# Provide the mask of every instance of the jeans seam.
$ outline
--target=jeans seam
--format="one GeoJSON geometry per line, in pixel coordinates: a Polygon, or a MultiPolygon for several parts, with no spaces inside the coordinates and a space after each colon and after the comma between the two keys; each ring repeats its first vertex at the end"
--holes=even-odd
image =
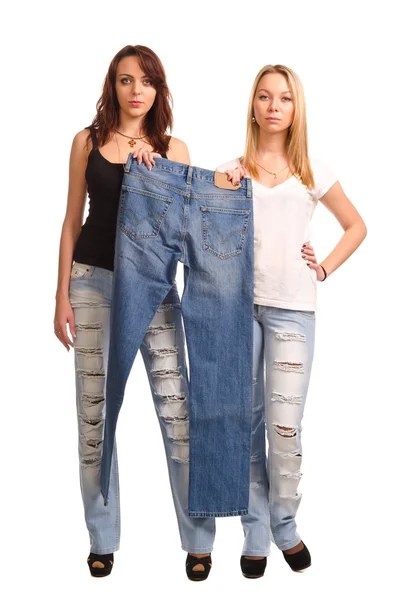
{"type": "Polygon", "coordinates": [[[118,464],[117,449],[115,446],[115,458],[116,480],[116,509],[117,513],[116,516],[116,545],[120,544],[119,543],[120,537],[120,502],[119,485],[118,464]]]}

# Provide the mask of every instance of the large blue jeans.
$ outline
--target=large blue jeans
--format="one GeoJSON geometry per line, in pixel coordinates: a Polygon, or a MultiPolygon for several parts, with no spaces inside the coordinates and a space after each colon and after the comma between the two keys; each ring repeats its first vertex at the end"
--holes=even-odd
{"type": "Polygon", "coordinates": [[[106,417],[101,472],[101,492],[107,504],[117,420],[124,396],[125,386],[136,355],[154,314],[173,286],[178,262],[184,263],[184,291],[181,305],[187,341],[190,370],[189,413],[190,444],[189,515],[200,518],[248,514],[251,434],[253,326],[253,220],[251,179],[244,179],[238,189],[225,189],[219,173],[159,158],[150,172],[144,163],[139,165],[130,153],[125,168],[118,214],[111,316],[111,331],[106,390],[106,417]]]}

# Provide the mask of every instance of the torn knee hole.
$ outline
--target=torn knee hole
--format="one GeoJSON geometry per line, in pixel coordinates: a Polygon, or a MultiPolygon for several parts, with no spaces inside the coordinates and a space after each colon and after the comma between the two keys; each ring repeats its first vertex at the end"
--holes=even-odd
{"type": "Polygon", "coordinates": [[[105,377],[105,373],[104,370],[85,371],[79,369],[78,371],[81,376],[86,377],[92,378],[95,377],[105,377]]]}
{"type": "Polygon", "coordinates": [[[72,308],[90,308],[103,306],[98,302],[86,301],[72,301],[71,304],[72,308]]]}
{"type": "Polygon", "coordinates": [[[83,394],[82,397],[83,402],[84,402],[91,405],[95,405],[99,404],[104,401],[104,395],[92,394],[83,394]]]}
{"type": "Polygon", "coordinates": [[[290,372],[303,373],[304,371],[302,362],[298,362],[280,361],[275,360],[274,363],[275,368],[284,371],[290,372]]]}
{"type": "Polygon", "coordinates": [[[185,422],[188,418],[188,414],[183,415],[185,416],[171,416],[169,415],[164,417],[165,422],[170,423],[178,423],[185,422]]]}
{"type": "Polygon", "coordinates": [[[186,396],[185,394],[181,394],[177,395],[173,394],[175,395],[166,395],[162,396],[163,400],[163,402],[168,403],[181,403],[185,401],[186,400],[186,396]]]}
{"type": "Polygon", "coordinates": [[[163,332],[170,330],[174,330],[175,328],[175,323],[168,323],[168,324],[152,326],[148,327],[147,332],[153,335],[156,335],[163,332]]]}
{"type": "Polygon", "coordinates": [[[169,356],[178,354],[178,349],[174,347],[170,348],[163,348],[159,349],[155,348],[149,350],[150,355],[154,356],[161,357],[169,356]]]}
{"type": "Polygon", "coordinates": [[[183,377],[182,376],[180,372],[180,368],[172,368],[174,369],[170,369],[152,370],[151,372],[152,376],[160,378],[167,378],[171,377],[175,379],[179,379],[183,377]]]}
{"type": "Polygon", "coordinates": [[[281,452],[279,451],[274,453],[282,459],[297,458],[302,458],[302,456],[300,452],[299,451],[285,452],[281,452]]]}
{"type": "Polygon", "coordinates": [[[174,460],[176,462],[185,464],[189,463],[189,458],[184,458],[175,456],[171,456],[172,460],[174,460]]]}
{"type": "Polygon", "coordinates": [[[90,457],[86,458],[83,458],[81,462],[81,463],[84,467],[99,466],[101,463],[101,457],[90,457]]]}
{"type": "Polygon", "coordinates": [[[83,417],[82,415],[82,418],[83,422],[89,425],[96,426],[98,425],[102,422],[102,418],[94,417],[95,418],[89,417],[83,417]]]}
{"type": "Polygon", "coordinates": [[[188,439],[180,439],[180,436],[178,436],[178,439],[173,439],[171,458],[174,461],[178,463],[185,463],[183,464],[189,463],[189,443],[188,439]]]}
{"type": "Polygon", "coordinates": [[[274,402],[278,402],[276,401],[292,404],[301,404],[303,400],[303,396],[301,395],[284,395],[280,393],[274,392],[272,394],[271,400],[274,402]]]}
{"type": "Polygon", "coordinates": [[[101,348],[92,348],[76,347],[75,349],[77,354],[81,355],[90,356],[99,356],[103,354],[103,352],[101,348]]]}
{"type": "Polygon", "coordinates": [[[296,341],[305,342],[307,337],[303,334],[291,332],[277,332],[276,335],[276,339],[279,339],[285,341],[296,341]]]}
{"type": "Polygon", "coordinates": [[[300,471],[296,471],[294,472],[284,473],[280,473],[280,477],[287,479],[299,480],[302,478],[302,474],[300,471]]]}
{"type": "Polygon", "coordinates": [[[88,323],[85,324],[77,323],[75,327],[77,331],[100,331],[102,328],[101,323],[92,323],[88,324],[88,323]]]}
{"type": "Polygon", "coordinates": [[[97,449],[102,443],[103,440],[101,439],[87,439],[86,442],[87,446],[97,449]]]}
{"type": "Polygon", "coordinates": [[[273,426],[275,433],[276,433],[282,437],[289,438],[295,437],[297,433],[297,429],[295,428],[287,427],[275,424],[273,426]]]}

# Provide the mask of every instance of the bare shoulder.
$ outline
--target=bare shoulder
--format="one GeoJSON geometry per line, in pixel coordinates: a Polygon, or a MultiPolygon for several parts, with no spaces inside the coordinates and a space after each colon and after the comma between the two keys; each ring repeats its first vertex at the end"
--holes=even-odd
{"type": "Polygon", "coordinates": [[[178,138],[174,137],[171,137],[169,143],[169,148],[171,148],[175,151],[176,150],[183,149],[187,149],[187,147],[186,143],[178,138]]]}
{"type": "Polygon", "coordinates": [[[188,164],[190,164],[190,160],[188,148],[185,142],[184,142],[178,138],[171,137],[169,144],[168,154],[168,158],[172,160],[188,164]]]}
{"type": "Polygon", "coordinates": [[[87,156],[92,148],[92,144],[89,129],[83,129],[76,134],[73,139],[72,146],[72,152],[73,152],[87,156]]]}

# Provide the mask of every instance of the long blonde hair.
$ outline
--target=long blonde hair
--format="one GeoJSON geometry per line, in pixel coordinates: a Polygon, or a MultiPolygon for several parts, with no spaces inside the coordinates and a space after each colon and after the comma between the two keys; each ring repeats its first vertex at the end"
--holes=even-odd
{"type": "Polygon", "coordinates": [[[287,145],[287,154],[295,176],[301,180],[304,185],[310,188],[315,188],[314,178],[308,154],[307,124],[304,92],[302,84],[297,74],[291,69],[283,65],[266,65],[260,70],[255,79],[251,91],[248,107],[246,141],[244,154],[242,162],[252,177],[258,177],[258,170],[254,160],[259,134],[259,125],[251,120],[254,115],[253,104],[255,96],[260,80],[265,74],[278,73],[285,77],[292,95],[295,110],[293,120],[288,130],[287,145]]]}

